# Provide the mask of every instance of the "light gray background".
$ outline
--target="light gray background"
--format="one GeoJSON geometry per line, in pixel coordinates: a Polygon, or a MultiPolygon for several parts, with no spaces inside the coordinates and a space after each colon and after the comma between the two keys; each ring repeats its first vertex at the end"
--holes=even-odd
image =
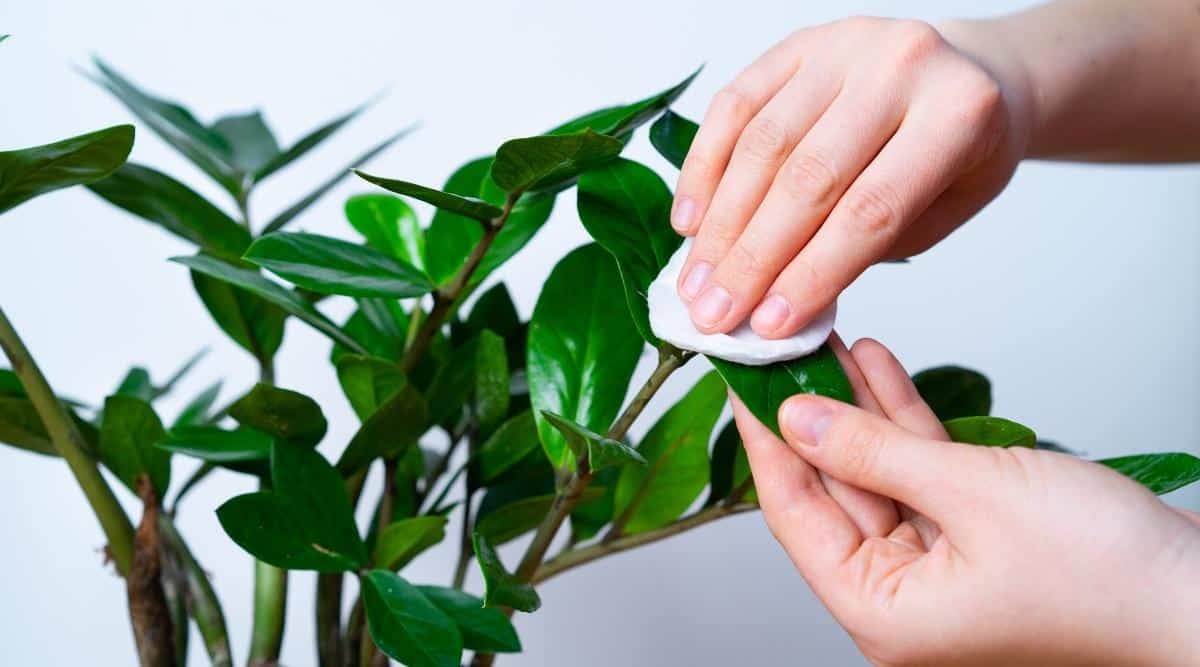
{"type": "MultiPolygon", "coordinates": [[[[512,136],[532,134],[586,110],[658,91],[704,62],[706,69],[677,107],[698,118],[714,90],[790,29],[855,13],[906,15],[932,19],[968,12],[984,15],[1018,9],[1024,2],[803,3],[750,0],[689,5],[612,0],[604,3],[514,2],[163,3],[4,0],[0,29],[15,36],[0,48],[0,147],[27,146],[131,119],[127,111],[70,69],[96,52],[148,89],[184,99],[203,119],[262,105],[284,143],[388,86],[386,100],[319,151],[263,188],[253,208],[261,222],[368,144],[417,119],[425,127],[372,164],[375,172],[438,185],[453,168],[512,136]]],[[[911,369],[953,361],[985,370],[995,380],[997,412],[1034,426],[1044,435],[1093,454],[1196,449],[1197,437],[1200,169],[1029,164],[1022,167],[1007,192],[965,229],[911,265],[874,268],[843,297],[839,329],[847,339],[870,335],[888,343],[911,369]]],[[[569,574],[542,587],[543,611],[518,618],[526,653],[501,665],[856,664],[862,659],[797,576],[756,515],[746,515],[569,574]]],[[[213,351],[164,411],[172,416],[183,400],[218,377],[228,378],[223,401],[250,386],[256,373],[247,355],[223,338],[192,293],[185,270],[164,260],[190,248],[79,189],[40,199],[5,215],[0,227],[0,300],[60,392],[98,402],[132,363],[146,364],[159,380],[199,347],[213,351]]],[[[133,664],[122,583],[99,566],[100,532],[62,462],[0,449],[0,630],[7,664],[133,664]]],[[[187,502],[179,520],[221,592],[237,655],[244,657],[249,625],[251,563],[221,532],[212,510],[224,499],[251,488],[247,477],[218,475],[187,502]]],[[[355,424],[326,361],[328,341],[293,320],[279,362],[279,382],[317,397],[333,422],[325,453],[333,455],[355,424]]],[[[585,240],[568,193],[541,234],[495,277],[510,282],[525,316],[555,259],[585,240]]],[[[312,574],[295,574],[283,658],[287,665],[313,665],[312,574]]],[[[133,157],[179,176],[218,201],[224,195],[148,132],[140,131],[133,157]]],[[[349,237],[340,210],[345,196],[368,188],[352,181],[307,213],[295,228],[349,237]]],[[[420,558],[405,573],[416,581],[445,581],[454,555],[440,548],[420,558]]],[[[671,382],[650,412],[659,412],[702,371],[699,362],[671,382]]],[[[674,175],[640,135],[629,153],[674,175]]],[[[1198,508],[1200,494],[1183,492],[1171,500],[1198,508]]],[[[175,474],[181,479],[193,465],[180,459],[175,474]]],[[[343,318],[344,304],[330,304],[329,313],[343,318]]]]}

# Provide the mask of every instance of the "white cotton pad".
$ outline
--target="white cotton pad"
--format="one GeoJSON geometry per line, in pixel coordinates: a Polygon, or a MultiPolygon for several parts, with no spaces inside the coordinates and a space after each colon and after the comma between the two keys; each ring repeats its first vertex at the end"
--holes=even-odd
{"type": "Polygon", "coordinates": [[[744,365],[763,365],[794,359],[814,352],[824,343],[833,331],[837,304],[832,305],[805,327],[792,336],[784,339],[764,339],[752,330],[747,319],[729,334],[703,334],[693,324],[686,305],[678,295],[676,285],[691,246],[691,239],[686,239],[650,286],[647,293],[650,326],[657,337],[679,348],[694,351],[744,365]]]}

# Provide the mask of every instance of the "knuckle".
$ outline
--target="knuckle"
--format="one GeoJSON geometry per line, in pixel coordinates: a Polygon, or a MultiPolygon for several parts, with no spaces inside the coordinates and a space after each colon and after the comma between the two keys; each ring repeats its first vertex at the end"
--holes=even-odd
{"type": "Polygon", "coordinates": [[[692,175],[706,182],[715,180],[720,174],[720,161],[715,158],[712,154],[705,150],[692,150],[687,155],[685,167],[692,175]]]}
{"type": "Polygon", "coordinates": [[[960,84],[962,109],[968,119],[976,121],[986,121],[998,112],[1002,105],[1003,99],[1002,91],[998,83],[990,76],[983,72],[976,70],[966,75],[964,81],[960,84]]]}
{"type": "Polygon", "coordinates": [[[789,147],[790,142],[789,131],[786,124],[768,116],[761,115],[750,122],[739,139],[739,144],[742,152],[748,156],[766,162],[772,162],[782,159],[789,147]]]}
{"type": "Polygon", "coordinates": [[[931,25],[923,21],[908,20],[897,22],[897,42],[896,56],[899,66],[910,66],[923,60],[941,50],[945,43],[940,33],[931,25]]]}
{"type": "Polygon", "coordinates": [[[738,85],[734,83],[721,88],[714,96],[712,103],[712,109],[715,114],[727,118],[734,118],[741,117],[751,106],[750,96],[738,85]]]}
{"type": "Polygon", "coordinates": [[[896,225],[900,209],[899,197],[893,187],[885,184],[858,187],[846,195],[846,204],[849,222],[852,229],[861,235],[876,236],[884,234],[896,225]]]}
{"type": "Polygon", "coordinates": [[[814,205],[828,202],[835,191],[839,180],[830,160],[816,150],[797,154],[787,165],[783,177],[783,184],[785,191],[795,198],[814,205]]]}

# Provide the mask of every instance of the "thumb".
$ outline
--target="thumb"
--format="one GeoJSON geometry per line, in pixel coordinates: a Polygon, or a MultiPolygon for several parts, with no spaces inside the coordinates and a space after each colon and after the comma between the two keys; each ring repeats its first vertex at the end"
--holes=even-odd
{"type": "Polygon", "coordinates": [[[892,498],[939,522],[951,519],[946,513],[977,506],[988,485],[989,470],[996,470],[988,449],[922,438],[882,418],[845,403],[818,396],[798,395],[785,401],[780,410],[779,420],[783,434],[790,447],[816,468],[845,483],[892,498]]]}

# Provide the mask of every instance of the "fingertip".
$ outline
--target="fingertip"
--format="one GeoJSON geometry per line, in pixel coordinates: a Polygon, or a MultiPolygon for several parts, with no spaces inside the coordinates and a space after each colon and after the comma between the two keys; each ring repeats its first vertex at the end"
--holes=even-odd
{"type": "Polygon", "coordinates": [[[694,234],[696,226],[696,215],[698,208],[695,198],[688,196],[678,196],[673,203],[670,219],[670,223],[677,233],[684,236],[690,236],[694,234]]]}
{"type": "Polygon", "coordinates": [[[677,292],[686,303],[691,303],[699,294],[708,282],[713,269],[712,265],[705,261],[690,262],[681,273],[677,285],[677,292]]]}
{"type": "Polygon", "coordinates": [[[834,411],[829,402],[818,396],[803,394],[799,394],[786,400],[779,409],[778,420],[785,439],[790,444],[816,446],[834,418],[834,411]]]}
{"type": "Polygon", "coordinates": [[[790,334],[786,333],[783,328],[791,317],[792,307],[787,298],[779,294],[771,294],[756,307],[751,316],[750,323],[751,327],[759,336],[769,339],[783,338],[790,334]]]}
{"type": "Polygon", "coordinates": [[[692,320],[697,329],[705,333],[725,332],[733,327],[726,322],[734,305],[733,297],[729,290],[719,284],[709,284],[690,305],[689,312],[692,320]]]}

